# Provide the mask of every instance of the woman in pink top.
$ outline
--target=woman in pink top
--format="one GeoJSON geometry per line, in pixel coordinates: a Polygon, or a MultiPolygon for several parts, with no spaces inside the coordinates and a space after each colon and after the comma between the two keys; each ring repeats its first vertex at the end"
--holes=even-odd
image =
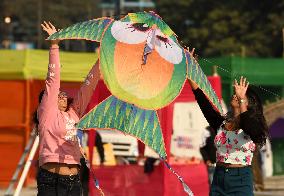
{"type": "MultiPolygon", "coordinates": [[[[52,40],[49,55],[49,61],[47,77],[45,83],[45,89],[37,111],[39,136],[40,140],[39,151],[39,171],[37,176],[38,194],[39,196],[46,195],[81,195],[81,185],[79,176],[80,160],[81,156],[80,149],[77,137],[75,125],[82,116],[89,102],[100,76],[98,62],[94,65],[80,89],[77,96],[71,105],[68,105],[66,93],[60,91],[60,74],[59,45],[58,47],[59,40],[52,40]]],[[[50,23],[43,22],[42,29],[50,35],[56,32],[55,27],[50,23]]]]}

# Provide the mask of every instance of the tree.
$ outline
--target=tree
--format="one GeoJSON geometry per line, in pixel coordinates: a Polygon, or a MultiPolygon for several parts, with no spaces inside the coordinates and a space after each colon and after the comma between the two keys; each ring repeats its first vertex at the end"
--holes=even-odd
{"type": "Polygon", "coordinates": [[[284,2],[275,0],[265,0],[261,1],[253,0],[249,1],[243,0],[234,1],[222,0],[215,1],[201,0],[182,0],[173,2],[169,0],[160,0],[156,2],[158,14],[170,25],[179,37],[179,40],[191,48],[196,47],[198,55],[207,56],[234,55],[256,56],[267,57],[278,57],[282,55],[282,29],[284,26],[284,2]]]}
{"type": "MultiPolygon", "coordinates": [[[[12,22],[17,24],[13,31],[13,41],[26,41],[35,43],[40,48],[47,48],[48,44],[44,40],[46,37],[46,35],[41,33],[40,23],[45,20],[50,21],[55,24],[57,28],[63,28],[68,26],[77,22],[84,21],[89,19],[96,18],[100,15],[97,11],[98,9],[98,0],[70,0],[66,1],[62,0],[51,0],[47,1],[41,0],[2,0],[0,8],[3,7],[3,10],[5,10],[5,15],[8,15],[12,17],[12,22]],[[38,43],[42,41],[42,44],[38,43]]],[[[86,42],[80,41],[72,41],[72,44],[69,48],[72,50],[72,45],[78,45],[78,44],[85,45],[86,42]]],[[[63,43],[63,48],[69,46],[68,42],[63,43]]],[[[84,47],[74,47],[73,51],[74,50],[84,47]]]]}

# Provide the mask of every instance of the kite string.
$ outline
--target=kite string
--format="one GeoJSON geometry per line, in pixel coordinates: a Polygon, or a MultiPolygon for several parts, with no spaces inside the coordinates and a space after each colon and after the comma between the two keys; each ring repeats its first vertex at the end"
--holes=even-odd
{"type": "MultiPolygon", "coordinates": [[[[232,72],[224,68],[209,60],[204,58],[201,58],[201,60],[203,60],[207,62],[212,65],[215,65],[216,67],[224,72],[231,77],[232,76],[234,78],[240,78],[241,76],[240,74],[234,73],[232,75],[232,72]]],[[[279,99],[283,99],[281,98],[283,97],[278,94],[263,87],[262,86],[251,83],[249,84],[253,86],[254,86],[267,93],[267,94],[271,94],[279,99]]],[[[185,46],[183,42],[181,41],[180,41],[184,46],[184,48],[188,48],[190,47],[185,46]]]]}
{"type": "MultiPolygon", "coordinates": [[[[200,58],[203,60],[211,64],[216,66],[216,67],[224,72],[228,75],[232,75],[232,77],[236,78],[240,78],[241,76],[240,74],[234,73],[233,74],[228,70],[218,65],[217,65],[211,61],[207,59],[203,58],[200,58]]],[[[253,84],[249,84],[256,87],[269,94],[271,94],[276,97],[278,98],[282,98],[283,97],[278,94],[265,88],[260,85],[258,85],[251,83],[253,84]]]]}

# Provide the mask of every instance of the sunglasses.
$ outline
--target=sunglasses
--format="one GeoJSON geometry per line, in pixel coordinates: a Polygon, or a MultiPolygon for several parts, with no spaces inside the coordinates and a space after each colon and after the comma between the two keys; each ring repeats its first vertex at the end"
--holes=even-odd
{"type": "Polygon", "coordinates": [[[68,98],[68,97],[67,93],[60,91],[59,95],[58,93],[58,98],[68,98]]]}

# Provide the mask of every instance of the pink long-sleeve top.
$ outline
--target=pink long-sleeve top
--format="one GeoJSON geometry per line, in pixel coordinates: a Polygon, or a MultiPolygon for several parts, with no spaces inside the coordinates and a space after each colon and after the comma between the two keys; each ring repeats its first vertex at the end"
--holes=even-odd
{"type": "Polygon", "coordinates": [[[60,86],[60,69],[59,48],[54,46],[50,48],[49,55],[49,61],[47,77],[45,83],[46,88],[42,99],[38,109],[38,115],[39,123],[38,127],[39,131],[39,167],[46,163],[51,162],[71,164],[80,164],[80,156],[81,158],[80,150],[77,138],[75,125],[83,114],[88,104],[99,79],[99,67],[98,62],[94,65],[90,72],[87,76],[71,106],[67,112],[58,110],[58,97],[60,86]]]}

